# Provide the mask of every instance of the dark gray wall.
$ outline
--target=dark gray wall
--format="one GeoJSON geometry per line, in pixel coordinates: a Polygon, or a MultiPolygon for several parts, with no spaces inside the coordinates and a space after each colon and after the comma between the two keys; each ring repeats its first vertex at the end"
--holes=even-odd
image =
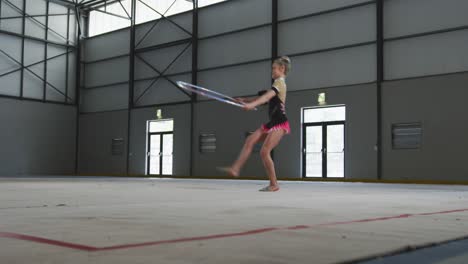
{"type": "Polygon", "coordinates": [[[73,174],[75,165],[75,141],[76,119],[76,108],[71,106],[65,106],[59,105],[0,98],[0,122],[3,126],[0,130],[0,176],[32,175],[37,174],[73,174]]]}
{"type": "Polygon", "coordinates": [[[127,111],[114,111],[110,112],[106,112],[80,115],[80,121],[79,144],[79,168],[78,172],[81,174],[101,174],[105,175],[114,174],[122,174],[126,173],[126,162],[127,124],[127,111]],[[125,142],[124,154],[114,156],[111,151],[112,141],[115,138],[124,138],[125,142]]]}
{"type": "Polygon", "coordinates": [[[384,179],[406,179],[468,181],[468,170],[466,154],[468,147],[467,133],[468,129],[468,109],[466,101],[468,94],[468,73],[389,82],[383,85],[383,109],[384,113],[383,126],[384,138],[383,136],[384,179]],[[395,123],[405,123],[407,122],[421,122],[423,127],[422,146],[420,150],[392,150],[391,141],[391,125],[395,123]]]}

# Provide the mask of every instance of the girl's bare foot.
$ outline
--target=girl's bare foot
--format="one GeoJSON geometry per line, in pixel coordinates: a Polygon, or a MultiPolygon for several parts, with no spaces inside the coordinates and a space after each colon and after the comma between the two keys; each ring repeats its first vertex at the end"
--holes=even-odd
{"type": "Polygon", "coordinates": [[[239,177],[239,172],[235,170],[231,167],[217,167],[218,170],[226,173],[230,176],[233,177],[237,177],[235,178],[239,177]]]}
{"type": "Polygon", "coordinates": [[[278,185],[271,185],[267,186],[259,190],[259,191],[264,192],[275,192],[280,190],[278,189],[280,189],[278,185]]]}

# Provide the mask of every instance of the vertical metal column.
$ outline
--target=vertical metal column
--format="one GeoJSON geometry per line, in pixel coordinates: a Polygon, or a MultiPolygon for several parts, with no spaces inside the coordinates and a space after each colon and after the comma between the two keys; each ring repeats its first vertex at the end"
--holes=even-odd
{"type": "Polygon", "coordinates": [[[69,38],[70,40],[70,8],[67,8],[67,33],[66,38],[67,36],[66,44],[67,42],[66,53],[66,63],[65,68],[66,66],[65,72],[66,76],[65,91],[65,103],[68,103],[68,99],[69,81],[69,55],[70,57],[69,51],[70,51],[68,46],[70,43],[69,38]]]}
{"type": "Polygon", "coordinates": [[[131,122],[131,114],[134,103],[134,85],[135,63],[135,31],[136,9],[136,0],[131,0],[131,16],[130,37],[130,41],[129,64],[129,84],[128,82],[129,88],[128,96],[127,127],[127,149],[126,170],[126,174],[129,175],[130,173],[130,154],[131,122]]]}
{"type": "Polygon", "coordinates": [[[278,0],[272,0],[272,30],[271,55],[272,63],[278,56],[278,0]]]}
{"type": "MultiPolygon", "coordinates": [[[[191,80],[193,84],[197,84],[198,80],[198,0],[193,0],[192,21],[192,80],[191,80]]],[[[195,138],[196,137],[195,132],[194,126],[195,120],[195,104],[197,100],[197,95],[194,93],[192,93],[190,107],[191,105],[191,118],[190,123],[191,121],[190,134],[191,139],[190,146],[190,176],[194,176],[194,154],[195,156],[194,150],[197,148],[194,148],[195,138]]]]}
{"type": "Polygon", "coordinates": [[[377,28],[377,79],[376,83],[377,87],[377,141],[376,145],[377,147],[377,178],[382,180],[382,163],[383,161],[382,156],[383,156],[382,143],[382,83],[384,80],[384,16],[384,0],[377,0],[376,8],[377,28]]]}
{"type": "MultiPolygon", "coordinates": [[[[47,86],[47,69],[48,47],[48,43],[44,43],[44,74],[43,93],[43,102],[47,101],[46,100],[47,86]]],[[[45,27],[45,35],[44,37],[47,42],[48,39],[48,35],[49,15],[49,1],[46,1],[46,8],[45,27]]]]}
{"type": "Polygon", "coordinates": [[[76,115],[75,148],[75,174],[78,174],[79,170],[79,133],[80,125],[79,127],[80,121],[80,104],[81,98],[80,100],[81,78],[81,41],[82,29],[80,24],[81,20],[81,16],[78,8],[75,6],[75,18],[78,26],[74,28],[78,30],[76,35],[77,39],[76,40],[76,44],[75,57],[76,55],[75,64],[75,68],[76,73],[75,78],[75,102],[77,107],[76,111],[77,111],[76,115]]]}
{"type": "Polygon", "coordinates": [[[21,100],[23,98],[24,88],[24,60],[25,40],[25,36],[24,38],[25,33],[26,13],[26,0],[23,0],[23,4],[22,21],[22,34],[21,59],[21,63],[20,82],[20,96],[21,100]]]}

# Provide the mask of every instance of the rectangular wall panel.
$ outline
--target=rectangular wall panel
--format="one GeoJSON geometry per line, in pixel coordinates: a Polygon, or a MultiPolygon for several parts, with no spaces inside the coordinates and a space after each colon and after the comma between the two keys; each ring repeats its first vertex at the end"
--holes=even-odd
{"type": "Polygon", "coordinates": [[[464,0],[413,0],[409,1],[405,0],[389,0],[384,2],[385,4],[384,9],[385,13],[384,15],[385,37],[388,38],[437,30],[468,25],[468,1],[464,0]]]}
{"type": "Polygon", "coordinates": [[[376,39],[376,24],[375,5],[367,5],[361,7],[303,19],[295,20],[279,24],[279,54],[290,54],[311,51],[352,44],[373,41],[376,39]]]}
{"type": "MultiPolygon", "coordinates": [[[[270,61],[258,63],[238,66],[206,71],[202,71],[198,73],[199,84],[203,86],[225,94],[231,96],[252,95],[256,95],[259,90],[269,89],[271,82],[271,68],[270,61]]],[[[203,97],[199,97],[200,100],[207,100],[203,97]]]]}
{"type": "Polygon", "coordinates": [[[40,175],[68,175],[74,172],[75,159],[76,109],[75,107],[7,99],[0,99],[0,123],[5,124],[6,128],[0,130],[0,159],[3,163],[0,167],[0,175],[5,177],[40,175]]]}
{"type": "Polygon", "coordinates": [[[23,96],[26,98],[43,99],[44,95],[44,82],[38,77],[43,78],[44,78],[44,63],[40,63],[42,64],[39,64],[29,68],[32,72],[24,70],[23,83],[23,96]]]}
{"type": "Polygon", "coordinates": [[[128,106],[128,85],[124,84],[126,85],[121,85],[91,89],[81,89],[82,102],[81,111],[84,112],[90,112],[109,111],[113,110],[126,109],[128,106]]]}
{"type": "MultiPolygon", "coordinates": [[[[163,20],[152,21],[144,24],[136,25],[136,40],[137,48],[141,48],[170,42],[182,39],[190,38],[191,35],[179,28],[168,20],[163,19],[163,20]],[[154,27],[152,26],[156,23],[158,24],[154,27]],[[148,34],[145,38],[144,36],[148,33],[148,34]],[[150,29],[153,27],[151,31],[150,29]]],[[[176,23],[190,33],[192,30],[192,13],[184,13],[177,15],[169,17],[172,21],[176,23]]]]}
{"type": "Polygon", "coordinates": [[[128,114],[125,109],[124,111],[117,111],[102,113],[84,114],[80,115],[79,148],[79,173],[88,174],[101,174],[105,175],[116,174],[126,174],[127,144],[127,122],[128,114]],[[124,138],[124,155],[120,155],[116,156],[112,155],[111,143],[114,138],[124,138]]]}
{"type": "Polygon", "coordinates": [[[126,56],[122,58],[114,59],[106,61],[89,64],[86,65],[85,70],[85,86],[88,87],[103,85],[121,82],[128,81],[129,75],[129,60],[126,56]]]}
{"type": "Polygon", "coordinates": [[[256,0],[254,1],[246,0],[228,1],[221,4],[201,8],[199,12],[199,36],[204,37],[217,34],[240,29],[268,23],[271,23],[271,0],[256,0]]]}
{"type": "Polygon", "coordinates": [[[0,90],[0,95],[19,96],[20,94],[20,84],[21,76],[19,71],[0,77],[0,83],[2,84],[0,90]]]}
{"type": "Polygon", "coordinates": [[[278,14],[280,20],[294,17],[301,16],[324,11],[334,9],[365,2],[369,2],[366,0],[329,0],[325,1],[321,0],[278,0],[278,14]]]}
{"type": "Polygon", "coordinates": [[[66,65],[66,56],[62,56],[57,58],[49,60],[47,63],[47,81],[55,87],[48,86],[46,93],[46,99],[54,101],[58,101],[63,102],[65,101],[66,87],[66,67],[63,66],[66,65]]]}
{"type": "MultiPolygon", "coordinates": [[[[142,53],[138,53],[138,56],[148,63],[158,71],[163,72],[167,68],[166,74],[176,74],[182,72],[190,71],[192,66],[192,49],[189,43],[184,44],[166,48],[154,50],[148,52],[142,53]]],[[[136,58],[135,61],[136,68],[135,73],[137,79],[142,78],[158,75],[152,68],[144,63],[140,58],[136,58]]]]}
{"type": "Polygon", "coordinates": [[[384,179],[397,179],[453,181],[464,182],[468,173],[468,166],[466,166],[466,151],[468,144],[466,137],[466,131],[468,131],[468,124],[466,114],[466,99],[468,95],[467,85],[468,81],[468,73],[456,74],[387,82],[383,84],[383,153],[384,160],[383,165],[383,173],[384,179]],[[421,146],[419,150],[394,150],[391,145],[392,129],[392,124],[401,123],[415,123],[420,123],[422,127],[421,146]]]}
{"type": "MultiPolygon", "coordinates": [[[[0,34],[0,50],[1,50],[17,61],[21,61],[21,38],[4,34],[0,34]]],[[[5,73],[11,70],[19,68],[19,66],[14,60],[10,59],[6,54],[0,53],[0,74],[5,73]]]]}
{"type": "MultiPolygon", "coordinates": [[[[11,0],[8,2],[10,3],[1,1],[2,7],[0,15],[0,17],[15,17],[22,16],[23,5],[23,1],[21,0],[11,0]]],[[[22,18],[16,18],[12,19],[5,19],[1,21],[0,25],[0,29],[3,30],[17,33],[21,33],[22,31],[22,18]]]]}
{"type": "MultiPolygon", "coordinates": [[[[67,41],[67,16],[65,15],[63,16],[49,16],[48,26],[49,28],[48,35],[48,39],[54,41],[65,44],[67,41]]],[[[66,8],[64,12],[66,15],[66,8]]]]}
{"type": "MultiPolygon", "coordinates": [[[[149,85],[153,82],[152,80],[144,81],[139,81],[135,82],[135,86],[134,101],[136,106],[140,106],[158,104],[186,101],[191,100],[188,96],[182,92],[175,86],[167,80],[163,78],[159,78],[158,82],[157,80],[152,86],[149,85]],[[144,91],[147,89],[146,93],[144,91]],[[151,87],[148,89],[146,88],[151,87]]],[[[191,74],[187,74],[183,75],[179,75],[167,77],[174,81],[174,82],[179,81],[191,82],[191,74]]]]}
{"type": "Polygon", "coordinates": [[[207,68],[231,64],[261,59],[269,58],[271,55],[271,27],[264,27],[256,29],[203,40],[199,42],[199,69],[207,68]]]}
{"type": "Polygon", "coordinates": [[[385,45],[385,79],[394,79],[419,76],[448,73],[468,70],[468,52],[466,52],[468,45],[468,30],[433,35],[409,39],[387,42],[385,45]]]}
{"type": "Polygon", "coordinates": [[[44,79],[44,69],[45,65],[44,62],[37,63],[44,60],[45,56],[45,44],[41,42],[25,39],[24,59],[24,63],[28,68],[29,70],[24,69],[23,88],[23,93],[24,97],[38,99],[43,99],[44,89],[44,82],[40,78],[44,79]],[[36,65],[29,66],[33,64],[36,65]]]}
{"type": "MultiPolygon", "coordinates": [[[[37,17],[30,17],[26,18],[26,22],[25,33],[27,35],[32,36],[43,39],[45,38],[45,32],[46,16],[39,16],[37,17]]],[[[25,11],[27,15],[46,15],[46,1],[42,0],[26,0],[26,9],[25,11]]]]}
{"type": "Polygon", "coordinates": [[[130,31],[127,29],[118,31],[91,38],[86,39],[84,42],[84,47],[85,61],[91,61],[122,55],[129,53],[130,37],[130,31]]]}
{"type": "Polygon", "coordinates": [[[289,91],[296,90],[301,90],[325,87],[346,85],[371,82],[376,80],[376,45],[367,45],[364,46],[339,50],[322,53],[300,56],[292,58],[292,70],[287,80],[289,91]]]}

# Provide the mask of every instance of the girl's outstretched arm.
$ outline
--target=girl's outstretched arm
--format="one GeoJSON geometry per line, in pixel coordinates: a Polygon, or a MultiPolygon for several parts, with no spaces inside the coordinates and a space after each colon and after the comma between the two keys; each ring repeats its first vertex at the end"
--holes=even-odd
{"type": "Polygon", "coordinates": [[[252,110],[256,108],[256,107],[264,104],[268,102],[275,96],[276,96],[276,92],[273,90],[268,90],[268,91],[253,101],[245,104],[244,107],[245,110],[252,110]]]}

